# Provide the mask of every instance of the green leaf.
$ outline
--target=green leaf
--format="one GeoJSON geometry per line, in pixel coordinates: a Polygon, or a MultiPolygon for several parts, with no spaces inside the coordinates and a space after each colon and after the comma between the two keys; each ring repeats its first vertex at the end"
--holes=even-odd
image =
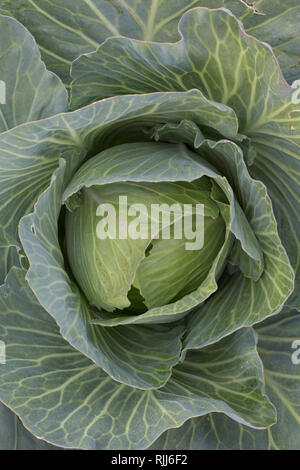
{"type": "Polygon", "coordinates": [[[267,392],[278,411],[278,424],[270,428],[269,433],[269,447],[276,449],[292,449],[296,450],[300,448],[300,436],[298,431],[300,423],[300,367],[299,360],[300,356],[299,352],[300,338],[300,314],[295,310],[290,311],[286,308],[281,314],[258,326],[257,330],[259,337],[258,349],[264,365],[266,381],[267,392]]]}
{"type": "MultiPolygon", "coordinates": [[[[257,150],[257,158],[254,165],[250,170],[251,174],[265,184],[271,198],[278,226],[279,235],[286,250],[296,275],[294,292],[287,301],[286,305],[292,308],[299,309],[300,301],[300,225],[299,213],[300,189],[299,183],[300,165],[300,146],[286,140],[286,141],[276,136],[277,132],[271,132],[267,129],[262,129],[253,140],[257,150]]],[[[296,124],[298,129],[300,120],[298,117],[296,124]]]]}
{"type": "MultiPolygon", "coordinates": [[[[5,138],[5,131],[26,122],[42,119],[67,110],[68,106],[68,94],[60,79],[51,72],[47,71],[44,64],[41,60],[40,52],[32,36],[17,20],[4,16],[0,16],[0,78],[5,85],[4,92],[5,103],[0,103],[0,132],[4,133],[1,137],[5,138]]],[[[18,153],[16,146],[11,154],[11,151],[3,158],[1,166],[1,190],[2,194],[1,209],[6,215],[3,224],[4,231],[6,230],[9,214],[11,222],[15,214],[22,215],[28,208],[28,200],[43,190],[45,182],[53,168],[53,162],[49,164],[47,177],[45,179],[45,165],[41,164],[38,170],[29,164],[29,167],[35,176],[26,177],[23,166],[18,165],[12,156],[18,153]],[[13,179],[18,182],[18,190],[12,183],[13,179]],[[21,210],[18,204],[23,205],[21,210]]],[[[2,283],[5,274],[2,270],[5,265],[18,264],[17,256],[15,248],[1,248],[2,245],[18,245],[16,237],[9,241],[6,237],[0,240],[0,283],[2,283]]],[[[24,143],[30,148],[33,142],[24,135],[24,143]]],[[[19,159],[24,159],[24,155],[19,155],[19,159]]]]}
{"type": "Polygon", "coordinates": [[[253,280],[239,272],[224,278],[218,290],[191,318],[188,325],[184,344],[186,349],[203,347],[216,341],[239,328],[252,325],[279,311],[293,290],[294,284],[293,272],[277,232],[277,225],[273,213],[272,206],[265,187],[261,182],[253,180],[250,176],[240,151],[234,144],[225,144],[221,141],[210,156],[218,170],[230,174],[233,186],[238,192],[241,205],[244,209],[252,229],[263,252],[264,268],[262,275],[258,280],[253,280]]]}
{"type": "Polygon", "coordinates": [[[185,245],[187,241],[185,238],[178,240],[166,240],[152,241],[151,254],[142,261],[137,270],[134,285],[139,288],[141,294],[144,299],[144,303],[149,309],[164,305],[191,293],[196,298],[196,291],[206,278],[212,265],[224,242],[226,227],[223,219],[219,216],[216,220],[204,218],[204,245],[202,249],[197,251],[187,250],[185,245]]]}
{"type": "Polygon", "coordinates": [[[300,365],[291,361],[294,353],[296,361],[300,357],[298,353],[300,341],[299,335],[300,327],[300,317],[298,312],[285,309],[282,313],[263,323],[257,329],[259,340],[259,352],[263,361],[267,393],[276,407],[278,416],[276,424],[263,431],[255,430],[233,421],[223,414],[215,413],[198,418],[189,420],[181,428],[168,430],[155,442],[151,449],[184,449],[193,449],[198,450],[202,449],[261,450],[298,450],[300,446],[299,426],[300,420],[300,365]],[[298,341],[297,347],[294,341],[298,341]]]}
{"type": "Polygon", "coordinates": [[[36,38],[47,66],[67,82],[70,80],[69,74],[71,62],[81,54],[95,50],[107,37],[120,35],[142,40],[161,41],[173,42],[178,38],[177,23],[182,14],[191,8],[198,7],[218,8],[225,7],[232,11],[244,24],[247,32],[261,40],[267,42],[272,46],[286,77],[290,81],[300,76],[299,69],[299,8],[298,0],[257,0],[254,7],[248,2],[237,0],[168,0],[168,4],[163,0],[112,0],[108,2],[101,0],[86,1],[82,0],[65,0],[63,8],[59,0],[31,0],[27,2],[20,0],[2,0],[0,4],[0,11],[15,17],[25,25],[36,38]],[[279,40],[277,31],[281,31],[279,40]]]}
{"type": "Polygon", "coordinates": [[[170,429],[160,436],[150,448],[152,450],[247,450],[265,450],[269,449],[268,436],[268,432],[263,430],[256,430],[234,421],[221,413],[211,413],[202,417],[190,419],[181,427],[177,429],[170,429]]]}
{"type": "Polygon", "coordinates": [[[290,107],[291,95],[290,88],[284,80],[274,54],[267,45],[246,34],[241,25],[229,11],[224,9],[212,10],[205,8],[196,8],[184,14],[179,24],[181,39],[178,43],[160,43],[144,42],[126,38],[110,38],[100,45],[97,51],[79,57],[72,65],[72,103],[74,108],[84,105],[96,100],[117,95],[189,90],[193,88],[199,89],[211,100],[228,105],[237,113],[240,123],[240,128],[243,132],[256,124],[258,119],[261,123],[268,122],[269,115],[284,104],[290,107]]]}
{"type": "MultiPolygon", "coordinates": [[[[146,185],[153,182],[171,182],[175,183],[179,181],[191,182],[204,176],[214,177],[219,176],[213,166],[203,160],[181,143],[179,144],[158,143],[154,142],[140,143],[139,142],[132,144],[125,144],[109,148],[90,159],[83,165],[78,170],[65,190],[63,197],[63,201],[68,205],[68,200],[73,195],[80,191],[83,187],[89,188],[93,186],[108,185],[113,183],[130,182],[144,182],[146,185]]],[[[207,216],[217,216],[218,212],[213,211],[215,204],[207,198],[207,216]]]]}
{"type": "Polygon", "coordinates": [[[70,82],[69,74],[71,62],[81,54],[94,50],[108,37],[121,35],[133,37],[137,39],[161,41],[173,41],[178,37],[177,24],[178,20],[185,11],[200,3],[194,0],[169,0],[167,6],[164,0],[122,0],[68,0],[64,0],[63,6],[60,0],[30,0],[26,3],[22,0],[3,0],[0,5],[0,10],[16,18],[26,26],[36,39],[48,68],[58,74],[66,82],[70,82]]]}
{"type": "Polygon", "coordinates": [[[7,274],[12,266],[20,266],[20,263],[19,256],[15,247],[11,247],[1,248],[0,246],[0,285],[4,283],[7,274]]]}
{"type": "MultiPolygon", "coordinates": [[[[295,79],[300,78],[300,37],[299,30],[300,8],[298,0],[257,0],[254,4],[254,11],[251,7],[245,12],[238,16],[243,23],[248,34],[252,35],[265,42],[271,45],[278,60],[286,80],[290,83],[295,79]]],[[[228,8],[231,8],[230,1],[228,8]]],[[[227,2],[224,0],[225,7],[227,2]]]]}
{"type": "Polygon", "coordinates": [[[42,440],[38,439],[29,432],[22,424],[19,418],[10,410],[7,407],[0,403],[0,450],[58,450],[58,448],[53,446],[42,440]]]}
{"type": "Polygon", "coordinates": [[[214,10],[203,8],[195,8],[184,15],[179,24],[181,38],[180,42],[163,44],[137,41],[125,38],[109,38],[94,52],[81,57],[73,63],[73,75],[75,79],[72,86],[72,98],[76,105],[88,103],[94,99],[129,93],[148,93],[158,91],[181,91],[193,88],[199,89],[212,100],[226,104],[235,110],[239,118],[241,130],[249,131],[258,128],[257,119],[260,125],[268,123],[282,113],[287,117],[289,113],[297,108],[291,104],[293,91],[283,79],[276,59],[267,45],[246,34],[241,25],[229,11],[224,9],[214,10]]]}
{"type": "Polygon", "coordinates": [[[274,408],[264,395],[261,364],[255,348],[255,338],[251,329],[242,330],[213,346],[188,354],[186,362],[176,367],[171,379],[163,389],[148,391],[138,390],[115,382],[93,363],[64,341],[56,324],[49,314],[43,310],[24,281],[24,272],[13,267],[9,274],[6,285],[0,288],[1,315],[0,320],[0,334],[7,345],[7,364],[0,366],[0,399],[17,413],[26,427],[37,436],[59,446],[93,449],[142,449],[147,447],[166,429],[182,425],[188,418],[214,411],[224,412],[241,423],[260,428],[272,424],[275,419],[274,408]],[[23,355],[20,359],[20,344],[23,355]]]}
{"type": "Polygon", "coordinates": [[[0,133],[25,122],[41,119],[67,110],[68,106],[68,96],[65,88],[58,77],[52,73],[47,71],[41,59],[39,50],[33,38],[27,30],[17,21],[11,18],[4,16],[0,16],[0,75],[1,81],[5,83],[4,103],[1,97],[0,112],[0,133]]]}
{"type": "MultiPolygon", "coordinates": [[[[46,449],[54,449],[54,447],[41,440],[36,439],[22,424],[15,414],[0,402],[0,450],[24,450],[37,449],[41,450],[46,449]]],[[[20,267],[20,261],[19,256],[15,247],[8,248],[0,248],[0,285],[4,283],[9,270],[14,266],[20,267]]],[[[0,340],[1,338],[1,326],[0,328],[0,340]]]]}
{"type": "Polygon", "coordinates": [[[298,0],[258,0],[254,1],[234,0],[203,0],[197,2],[197,6],[204,6],[210,8],[216,8],[225,7],[232,11],[242,22],[247,33],[271,45],[286,79],[290,84],[295,79],[300,77],[300,39],[299,28],[300,6],[298,0]]]}

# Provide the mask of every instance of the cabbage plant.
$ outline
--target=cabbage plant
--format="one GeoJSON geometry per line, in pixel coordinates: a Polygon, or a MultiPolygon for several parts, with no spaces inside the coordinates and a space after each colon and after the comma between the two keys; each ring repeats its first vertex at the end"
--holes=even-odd
{"type": "Polygon", "coordinates": [[[24,449],[300,449],[299,187],[300,113],[299,21],[300,7],[297,0],[258,0],[255,5],[239,0],[93,0],[0,1],[0,104],[0,449],[24,449]],[[156,219],[156,231],[144,230],[144,236],[121,237],[123,202],[138,205],[128,218],[136,228],[137,213],[146,227],[156,219]],[[172,219],[153,218],[152,205],[176,207],[172,219]],[[187,206],[198,207],[203,230],[196,244],[196,210],[186,216],[180,211],[187,206]],[[178,219],[189,229],[180,237],[174,236],[178,219]],[[163,238],[166,229],[172,236],[163,238]]]}

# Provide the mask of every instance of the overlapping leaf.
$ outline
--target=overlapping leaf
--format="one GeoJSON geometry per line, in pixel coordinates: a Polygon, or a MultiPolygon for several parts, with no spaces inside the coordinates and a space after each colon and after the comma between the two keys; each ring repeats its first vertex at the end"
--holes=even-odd
{"type": "Polygon", "coordinates": [[[274,409],[264,394],[261,364],[255,349],[255,339],[251,329],[244,329],[214,346],[188,355],[185,364],[178,365],[174,370],[172,378],[164,388],[154,391],[144,391],[125,386],[113,381],[103,371],[64,341],[55,322],[36,300],[24,281],[24,272],[13,267],[9,274],[6,285],[1,287],[1,298],[0,336],[7,344],[7,364],[0,366],[0,398],[21,417],[23,422],[35,435],[59,446],[95,449],[142,449],[148,446],[166,429],[179,426],[190,417],[214,411],[222,411],[241,423],[260,428],[272,424],[275,418],[274,409]],[[20,359],[20,347],[23,353],[20,359]]]}
{"type": "MultiPolygon", "coordinates": [[[[64,195],[64,202],[84,186],[100,185],[125,181],[138,182],[173,182],[177,180],[191,182],[206,175],[215,179],[224,187],[223,179],[215,172],[214,168],[183,145],[151,143],[149,144],[140,144],[130,145],[130,161],[128,156],[127,146],[115,147],[88,161],[73,178],[64,195]]],[[[102,313],[101,318],[92,322],[109,326],[121,324],[146,323],[160,323],[178,320],[190,309],[204,300],[216,289],[216,272],[226,256],[231,245],[229,233],[227,233],[225,242],[221,250],[216,253],[212,268],[202,285],[198,284],[197,289],[192,294],[181,299],[174,303],[158,308],[153,308],[141,315],[127,315],[123,313],[114,315],[102,313]]],[[[107,291],[113,292],[116,287],[109,287],[107,291]]],[[[138,251],[136,260],[140,260],[141,255],[138,251]]],[[[146,250],[142,239],[142,252],[146,250]]],[[[132,279],[131,267],[128,278],[132,279]]],[[[241,220],[237,215],[237,226],[241,220]]],[[[111,263],[114,261],[109,259],[105,263],[111,263]]],[[[210,209],[207,202],[206,211],[210,209]]]]}
{"type": "Polygon", "coordinates": [[[0,285],[4,284],[5,278],[6,276],[12,266],[20,266],[20,262],[19,257],[17,251],[15,247],[8,247],[4,248],[0,248],[0,285]]]}
{"type": "MultiPolygon", "coordinates": [[[[144,143],[127,144],[113,147],[88,160],[72,179],[70,185],[65,192],[65,199],[70,194],[84,188],[78,208],[71,209],[66,218],[66,229],[68,257],[73,272],[92,305],[112,311],[129,307],[130,303],[127,295],[136,276],[141,274],[141,264],[146,263],[146,249],[153,240],[150,233],[145,239],[135,240],[130,239],[120,240],[118,236],[114,239],[99,240],[94,238],[98,221],[96,214],[98,206],[103,202],[112,204],[118,212],[119,195],[126,194],[128,207],[141,199],[151,215],[151,204],[194,204],[203,204],[205,217],[217,218],[219,211],[218,206],[210,196],[211,186],[207,178],[197,183],[191,182],[205,175],[217,176],[212,167],[204,161],[197,161],[197,156],[182,144],[172,144],[148,142],[144,143]],[[85,227],[87,213],[89,213],[90,230],[82,231],[79,227],[85,227]],[[77,254],[83,245],[89,248],[82,258],[77,254]],[[87,264],[94,273],[93,278],[86,269],[87,264]],[[109,276],[110,271],[114,273],[113,279],[109,276]]],[[[174,243],[167,250],[176,249],[176,244],[182,244],[182,254],[173,257],[180,260],[177,267],[180,290],[184,287],[182,277],[186,269],[182,268],[182,255],[184,255],[186,263],[194,263],[195,270],[203,255],[201,250],[185,252],[185,239],[174,243]]],[[[153,292],[155,300],[162,296],[162,302],[152,306],[167,305],[177,293],[176,287],[166,280],[165,290],[162,289],[161,282],[153,292]]],[[[215,237],[218,248],[221,248],[224,242],[225,223],[221,221],[220,241],[215,237]]],[[[214,249],[212,253],[212,260],[205,265],[207,272],[220,249],[214,249]]],[[[141,296],[145,297],[141,286],[141,296]]],[[[78,195],[73,196],[78,202],[78,195]]],[[[148,219],[146,224],[152,223],[148,219]]],[[[162,230],[157,226],[157,231],[162,230]]],[[[199,287],[200,281],[195,288],[199,287]]]]}
{"type": "Polygon", "coordinates": [[[289,81],[300,77],[299,64],[299,13],[300,9],[298,0],[257,0],[254,6],[248,2],[237,0],[169,0],[167,4],[164,0],[113,0],[109,2],[102,0],[89,1],[81,0],[64,1],[63,7],[58,0],[44,1],[29,0],[25,3],[21,0],[1,0],[0,5],[0,11],[15,17],[20,21],[30,30],[37,40],[47,66],[68,82],[71,62],[81,54],[92,51],[108,37],[122,35],[137,39],[157,41],[174,41],[178,38],[177,23],[183,13],[194,7],[218,8],[225,7],[232,11],[244,24],[247,32],[268,43],[273,47],[285,75],[289,81]],[[276,32],[280,30],[280,38],[276,32]]]}
{"type": "Polygon", "coordinates": [[[277,423],[266,430],[255,430],[234,422],[223,414],[211,414],[200,418],[189,420],[183,427],[169,431],[159,438],[151,448],[156,449],[199,449],[261,450],[276,450],[281,449],[298,450],[300,446],[299,434],[300,412],[299,408],[300,388],[299,342],[300,318],[298,311],[285,312],[265,322],[257,328],[259,339],[259,352],[263,360],[266,382],[267,393],[275,404],[278,414],[277,423]]]}
{"type": "Polygon", "coordinates": [[[5,85],[1,93],[0,116],[0,133],[25,122],[41,119],[67,110],[68,104],[68,100],[67,91],[57,76],[46,70],[45,66],[42,61],[39,50],[33,38],[23,25],[17,21],[6,16],[0,16],[0,76],[1,80],[5,85]]]}
{"type": "MultiPolygon", "coordinates": [[[[291,361],[292,345],[297,338],[299,313],[275,317],[259,329],[261,355],[265,363],[268,392],[279,410],[279,423],[264,432],[248,427],[263,428],[274,423],[274,410],[264,395],[263,376],[252,330],[239,328],[256,323],[280,309],[294,286],[292,272],[277,233],[270,197],[274,206],[280,236],[299,277],[299,166],[300,122],[298,105],[293,103],[294,90],[287,85],[268,46],[248,36],[228,10],[193,9],[181,21],[181,42],[169,44],[179,38],[176,26],[179,17],[190,7],[227,7],[243,20],[247,31],[272,44],[289,80],[296,78],[299,44],[298,23],[299,7],[294,0],[274,1],[258,0],[254,8],[241,1],[171,1],[149,0],[149,9],[139,0],[79,0],[61,3],[54,1],[0,1],[0,8],[22,20],[36,38],[47,64],[68,82],[70,62],[80,53],[94,50],[109,36],[129,35],[138,39],[170,41],[166,44],[143,43],[123,38],[108,39],[94,54],[81,57],[74,65],[73,107],[101,98],[131,93],[137,95],[112,98],[78,111],[19,126],[0,135],[0,245],[18,246],[18,222],[23,215],[31,211],[38,197],[48,185],[62,155],[64,159],[48,190],[41,196],[33,214],[22,219],[21,236],[31,262],[28,278],[32,291],[24,280],[24,271],[13,268],[1,290],[0,339],[7,342],[8,362],[0,367],[0,399],[20,415],[25,425],[39,437],[63,447],[139,449],[149,446],[164,430],[180,426],[189,418],[213,412],[222,412],[194,419],[162,436],[156,445],[167,448],[298,448],[299,407],[298,366],[291,361]],[[185,349],[205,347],[201,350],[185,351],[183,364],[177,365],[181,347],[182,327],[132,325],[106,328],[89,323],[96,318],[87,308],[84,297],[69,279],[57,239],[57,221],[62,201],[63,189],[83,159],[117,143],[152,140],[192,143],[202,157],[211,162],[229,181],[239,204],[231,207],[231,228],[239,237],[229,262],[238,266],[244,274],[224,275],[218,291],[189,321],[185,349]],[[254,232],[260,251],[253,255],[257,246],[233,219],[241,206],[254,232]],[[226,137],[238,143],[244,151],[244,158],[236,145],[227,141],[215,143],[204,138],[226,137]],[[250,172],[259,182],[252,180],[244,163],[252,164],[250,172]],[[282,40],[273,34],[281,29],[282,40]],[[215,427],[224,431],[222,438],[215,427]]],[[[7,108],[1,107],[3,130],[26,121],[43,118],[66,109],[66,93],[59,80],[45,70],[33,39],[18,22],[0,16],[4,48],[8,50],[10,62],[18,72],[7,108]],[[21,107],[16,107],[22,91],[21,107]]],[[[11,266],[20,261],[14,248],[0,248],[0,285],[11,266]]],[[[0,412],[10,424],[14,438],[16,418],[1,405],[0,412]]],[[[37,446],[37,440],[27,441],[26,430],[20,428],[26,444],[6,442],[4,446],[37,446]]],[[[294,294],[287,302],[299,309],[299,287],[298,283],[294,294]]]]}
{"type": "Polygon", "coordinates": [[[265,187],[262,183],[254,180],[250,177],[242,157],[233,144],[227,146],[220,141],[216,148],[216,152],[210,154],[210,158],[214,158],[214,163],[217,168],[221,165],[225,174],[231,174],[231,179],[235,189],[239,192],[242,206],[263,252],[264,268],[262,275],[258,280],[254,280],[239,272],[225,278],[218,290],[193,316],[189,321],[185,342],[185,348],[198,348],[216,341],[235,330],[243,326],[250,326],[279,311],[293,290],[294,286],[293,273],[277,232],[277,225],[273,213],[272,206],[265,187]]]}
{"type": "Polygon", "coordinates": [[[79,57],[72,66],[72,102],[74,107],[82,106],[98,99],[123,94],[149,93],[159,91],[182,91],[194,88],[200,89],[208,98],[234,108],[240,120],[240,129],[249,130],[260,117],[260,124],[268,122],[271,113],[279,114],[277,109],[283,106],[291,111],[291,90],[283,78],[275,57],[267,45],[246,34],[242,26],[228,9],[211,10],[206,8],[195,8],[184,14],[179,23],[180,41],[173,43],[156,43],[145,41],[139,41],[123,37],[107,39],[96,51],[79,57]]]}
{"type": "Polygon", "coordinates": [[[195,0],[169,0],[168,6],[164,0],[112,0],[108,2],[104,0],[65,0],[63,4],[58,0],[30,0],[26,2],[19,0],[1,0],[0,5],[1,11],[15,17],[25,25],[38,41],[44,59],[48,67],[68,83],[71,61],[83,53],[95,50],[107,37],[122,35],[146,40],[171,41],[177,38],[177,22],[181,15],[190,8],[196,6],[199,2],[195,0]]]}

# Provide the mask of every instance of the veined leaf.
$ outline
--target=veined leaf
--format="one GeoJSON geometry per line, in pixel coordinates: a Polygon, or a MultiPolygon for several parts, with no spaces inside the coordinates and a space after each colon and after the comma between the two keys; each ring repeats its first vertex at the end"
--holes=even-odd
{"type": "Polygon", "coordinates": [[[44,59],[49,69],[55,71],[67,84],[70,79],[69,75],[71,62],[81,54],[94,50],[108,37],[124,35],[139,39],[163,41],[171,41],[177,38],[177,22],[181,15],[190,8],[196,6],[199,2],[195,0],[169,0],[168,5],[162,0],[92,0],[64,0],[63,6],[60,0],[30,0],[26,2],[19,0],[1,0],[0,5],[0,11],[15,17],[27,27],[37,40],[44,59]]]}
{"type": "Polygon", "coordinates": [[[300,76],[299,65],[299,13],[300,9],[298,0],[258,0],[253,4],[240,0],[168,0],[168,4],[163,0],[112,0],[108,3],[104,0],[65,0],[63,7],[58,0],[30,0],[25,3],[21,0],[1,0],[0,5],[0,11],[15,17],[25,25],[36,38],[47,66],[61,77],[68,83],[70,79],[69,73],[72,60],[80,55],[94,50],[107,38],[113,36],[127,36],[135,39],[168,42],[178,39],[177,23],[181,16],[190,9],[197,7],[218,8],[225,7],[232,11],[244,24],[247,32],[261,40],[267,42],[272,46],[286,77],[290,82],[300,76]],[[280,39],[276,34],[280,30],[280,39]]]}
{"type": "Polygon", "coordinates": [[[59,448],[55,447],[40,439],[38,439],[29,432],[22,424],[19,418],[10,410],[7,407],[0,403],[0,450],[58,450],[59,448]]]}
{"type": "Polygon", "coordinates": [[[40,53],[34,39],[24,26],[14,19],[0,15],[0,77],[2,86],[1,88],[0,111],[0,133],[25,122],[42,119],[55,114],[66,111],[68,107],[68,97],[66,89],[58,77],[46,70],[45,66],[41,59],[40,53]]]}
{"type": "Polygon", "coordinates": [[[274,409],[264,394],[261,364],[255,348],[255,338],[251,329],[244,329],[213,346],[187,356],[187,361],[174,369],[173,377],[164,388],[154,391],[142,391],[115,382],[93,363],[63,340],[55,322],[36,300],[24,281],[24,272],[14,268],[9,274],[6,285],[0,288],[1,315],[0,320],[0,334],[7,344],[7,364],[0,367],[0,398],[20,416],[24,424],[37,436],[59,446],[93,449],[142,449],[148,447],[167,428],[182,425],[188,418],[214,411],[224,412],[241,423],[260,428],[272,424],[275,419],[274,409]],[[20,343],[22,347],[22,357],[20,361],[20,343]]]}
{"type": "Polygon", "coordinates": [[[0,248],[0,285],[4,283],[7,274],[12,266],[20,266],[20,262],[19,257],[17,251],[15,247],[7,247],[5,248],[0,248]]]}
{"type": "Polygon", "coordinates": [[[299,344],[300,318],[299,313],[295,311],[290,312],[286,309],[279,315],[263,323],[257,329],[259,340],[259,353],[263,360],[267,393],[275,405],[278,412],[277,423],[265,430],[255,430],[233,421],[223,414],[217,414],[213,413],[196,419],[189,420],[180,429],[172,429],[163,434],[150,449],[168,449],[177,450],[182,449],[209,450],[276,450],[280,449],[291,450],[298,450],[300,446],[299,434],[300,412],[299,406],[300,388],[299,344]]]}

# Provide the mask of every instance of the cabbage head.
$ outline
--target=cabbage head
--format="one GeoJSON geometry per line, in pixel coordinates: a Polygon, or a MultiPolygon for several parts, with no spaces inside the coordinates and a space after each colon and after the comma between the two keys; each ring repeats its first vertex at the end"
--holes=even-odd
{"type": "Polygon", "coordinates": [[[76,449],[103,450],[300,449],[300,335],[299,296],[300,130],[299,1],[258,0],[255,5],[239,0],[93,0],[42,0],[38,1],[9,0],[0,3],[0,449],[76,449]]]}

